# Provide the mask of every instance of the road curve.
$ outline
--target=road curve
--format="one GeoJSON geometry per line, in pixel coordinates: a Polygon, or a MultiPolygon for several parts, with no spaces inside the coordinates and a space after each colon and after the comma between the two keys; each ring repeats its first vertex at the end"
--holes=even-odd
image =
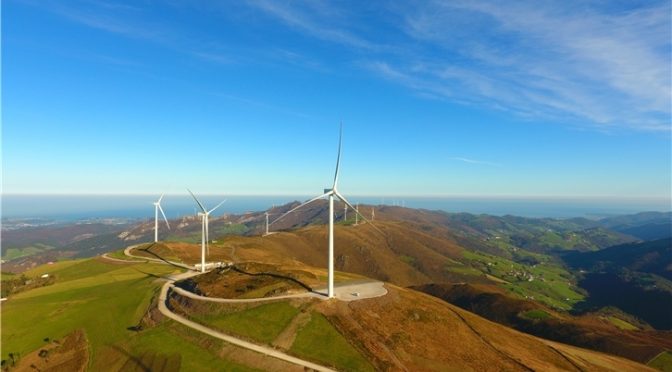
{"type": "Polygon", "coordinates": [[[204,301],[222,303],[249,303],[298,298],[307,298],[309,297],[323,299],[327,298],[319,293],[309,292],[278,296],[247,299],[235,299],[219,298],[202,296],[175,286],[171,285],[172,289],[177,293],[182,296],[197,300],[204,301]]]}
{"type": "MultiPolygon", "coordinates": [[[[361,283],[341,283],[335,286],[335,296],[338,300],[347,302],[361,300],[383,296],[387,294],[387,290],[384,286],[384,283],[379,281],[368,281],[361,283]]],[[[173,286],[173,290],[180,295],[196,300],[220,303],[248,303],[299,298],[316,298],[322,300],[326,300],[330,299],[326,295],[326,288],[319,288],[309,292],[269,297],[246,299],[232,299],[202,296],[178,287],[173,286]]]]}
{"type": "MultiPolygon", "coordinates": [[[[163,315],[197,331],[247,349],[294,364],[318,371],[336,371],[327,367],[304,360],[287,354],[270,347],[256,344],[227,335],[190,320],[171,311],[166,304],[168,299],[168,291],[172,289],[183,296],[198,300],[223,303],[248,303],[297,298],[318,298],[324,300],[328,298],[319,290],[289,295],[252,299],[234,299],[214,298],[202,296],[175,286],[173,282],[202,274],[192,267],[182,263],[134,255],[130,252],[140,244],[127,247],[124,251],[125,256],[140,259],[136,261],[131,261],[116,259],[103,254],[103,257],[109,260],[128,262],[152,262],[177,266],[189,271],[164,278],[166,281],[161,289],[158,304],[158,309],[163,315]]],[[[387,291],[384,287],[382,282],[375,282],[339,285],[344,291],[336,294],[340,300],[347,301],[357,300],[385,295],[387,291]],[[360,289],[363,293],[351,293],[360,289]]]]}
{"type": "Polygon", "coordinates": [[[126,256],[147,261],[155,262],[156,263],[167,264],[180,267],[189,270],[194,270],[194,267],[178,262],[171,261],[153,258],[141,256],[137,256],[130,253],[132,249],[133,249],[145,243],[140,244],[132,245],[124,249],[124,253],[126,256]]]}
{"type": "Polygon", "coordinates": [[[111,261],[127,263],[145,263],[148,261],[144,260],[130,260],[114,258],[107,255],[109,254],[105,253],[101,255],[103,258],[111,261]]]}
{"type": "MultiPolygon", "coordinates": [[[[326,367],[288,355],[270,347],[259,345],[230,336],[217,331],[192,321],[172,312],[166,305],[169,290],[173,285],[173,281],[167,281],[162,287],[160,294],[158,307],[160,312],[164,315],[188,327],[211,336],[241,347],[269,356],[318,371],[336,371],[326,367]]],[[[179,275],[174,278],[176,280],[182,279],[194,275],[194,273],[184,273],[187,275],[179,275]]]]}

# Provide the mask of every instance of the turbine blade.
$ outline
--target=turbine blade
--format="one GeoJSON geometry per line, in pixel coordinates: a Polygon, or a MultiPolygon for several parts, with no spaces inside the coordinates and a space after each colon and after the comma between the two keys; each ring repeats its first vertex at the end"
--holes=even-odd
{"type": "Polygon", "coordinates": [[[160,198],[158,199],[157,203],[160,203],[162,199],[164,196],[164,194],[161,194],[160,198]]]}
{"type": "Polygon", "coordinates": [[[203,212],[204,213],[206,213],[207,212],[203,205],[201,203],[191,191],[192,190],[187,189],[188,191],[194,199],[203,212]]]}
{"type": "Polygon", "coordinates": [[[335,191],[335,195],[344,203],[349,207],[355,211],[361,218],[367,222],[376,230],[382,234],[385,235],[383,231],[373,224],[373,222],[368,219],[361,214],[357,209],[356,210],[348,200],[339,193],[335,191]]]}
{"type": "Polygon", "coordinates": [[[332,191],[330,191],[326,193],[318,196],[306,202],[305,202],[283,214],[279,217],[271,222],[269,226],[283,218],[291,213],[304,206],[317,200],[329,195],[332,191]]]}
{"type": "Polygon", "coordinates": [[[160,211],[169,230],[170,230],[170,228],[169,223],[163,210],[161,206],[159,205],[161,204],[157,204],[158,208],[160,211]]]}
{"type": "Polygon", "coordinates": [[[224,200],[221,202],[216,206],[206,213],[208,213],[208,214],[212,212],[219,207],[225,202],[227,201],[225,200],[224,200]]]}
{"type": "Polygon", "coordinates": [[[337,186],[340,167],[341,148],[342,140],[342,122],[340,126],[339,139],[338,152],[337,159],[335,175],[334,180],[333,189],[336,189],[337,186]]]}

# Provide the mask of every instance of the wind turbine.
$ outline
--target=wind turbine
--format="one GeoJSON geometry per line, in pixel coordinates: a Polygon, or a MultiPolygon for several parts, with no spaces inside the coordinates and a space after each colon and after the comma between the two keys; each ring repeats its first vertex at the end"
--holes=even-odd
{"type": "Polygon", "coordinates": [[[269,229],[269,216],[273,214],[269,214],[266,210],[266,212],[264,212],[265,218],[265,233],[262,235],[265,236],[270,234],[269,229]]]}
{"type": "MultiPolygon", "coordinates": [[[[215,207],[208,211],[203,205],[189,189],[187,189],[188,191],[194,199],[201,210],[198,214],[202,219],[202,232],[201,267],[201,272],[205,272],[206,247],[208,247],[209,240],[209,233],[208,229],[209,221],[209,215],[227,200],[222,201],[215,207]]],[[[208,253],[209,255],[209,248],[208,253]]]]}
{"type": "Polygon", "coordinates": [[[356,204],[355,213],[356,211],[355,216],[355,221],[354,225],[356,226],[358,225],[359,211],[359,204],[360,203],[356,204]]]}
{"type": "Polygon", "coordinates": [[[155,207],[155,213],[154,242],[158,242],[158,212],[160,211],[165,221],[168,228],[169,230],[170,228],[168,221],[164,212],[160,204],[164,194],[162,194],[158,200],[158,201],[153,203],[155,207]]]}
{"type": "Polygon", "coordinates": [[[344,207],[344,222],[347,221],[347,213],[348,207],[346,204],[344,207]]]}
{"type": "MultiPolygon", "coordinates": [[[[328,290],[327,294],[328,298],[335,298],[334,289],[334,198],[336,197],[342,201],[346,206],[356,211],[364,220],[368,222],[366,218],[358,212],[346,198],[340,194],[337,187],[339,174],[342,138],[342,124],[340,128],[337,162],[333,185],[330,189],[325,189],[323,194],[309,200],[290,210],[271,222],[271,225],[289,214],[306,205],[322,198],[328,197],[329,203],[329,216],[328,239],[328,290]]],[[[381,233],[383,232],[372,224],[370,225],[381,233]]]]}

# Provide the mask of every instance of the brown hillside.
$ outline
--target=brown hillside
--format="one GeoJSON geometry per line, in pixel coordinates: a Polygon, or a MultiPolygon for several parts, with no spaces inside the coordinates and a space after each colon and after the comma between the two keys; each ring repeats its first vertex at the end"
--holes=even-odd
{"type": "MultiPolygon", "coordinates": [[[[463,248],[454,240],[447,238],[442,239],[401,222],[380,221],[375,224],[384,234],[380,233],[369,225],[350,226],[340,225],[335,226],[335,257],[337,270],[355,273],[405,286],[439,282],[461,282],[465,279],[445,269],[446,265],[462,258],[463,248]]],[[[300,262],[311,266],[324,267],[327,263],[327,226],[308,226],[289,232],[280,232],[264,237],[227,236],[215,244],[211,243],[209,261],[232,260],[236,262],[253,261],[283,263],[300,262]]],[[[197,263],[200,259],[200,247],[194,244],[178,243],[155,244],[150,250],[163,256],[177,256],[189,263],[197,263]]],[[[483,282],[489,282],[483,277],[483,282]]]]}
{"type": "Polygon", "coordinates": [[[605,370],[636,371],[649,370],[646,366],[621,358],[537,338],[502,326],[435,298],[412,290],[388,285],[389,295],[378,298],[347,303],[333,301],[320,303],[318,307],[347,338],[360,343],[367,354],[374,356],[380,369],[419,371],[426,370],[528,370],[589,370],[596,371],[605,370]]]}
{"type": "Polygon", "coordinates": [[[672,332],[649,330],[623,330],[606,320],[594,315],[576,317],[551,310],[535,302],[512,298],[489,286],[438,284],[431,284],[413,288],[442,299],[498,323],[544,338],[625,357],[636,361],[645,363],[663,351],[672,349],[672,332]],[[531,310],[542,311],[549,315],[546,319],[532,319],[523,315],[531,310]]]}
{"type": "MultiPolygon", "coordinates": [[[[335,241],[336,269],[361,274],[381,280],[390,281],[400,285],[410,285],[414,283],[426,283],[434,278],[450,279],[445,269],[445,265],[455,259],[461,258],[462,249],[453,241],[440,239],[415,229],[408,228],[397,222],[378,222],[377,225],[385,234],[380,233],[368,225],[352,226],[336,226],[335,241]]],[[[292,257],[309,265],[318,266],[326,266],[327,236],[326,226],[310,226],[291,232],[275,234],[264,238],[263,247],[268,250],[279,250],[286,256],[292,257]]]]}
{"type": "MultiPolygon", "coordinates": [[[[513,330],[485,319],[431,296],[412,290],[386,284],[388,294],[381,297],[350,302],[301,299],[285,300],[296,306],[301,306],[304,315],[316,310],[325,315],[332,325],[379,370],[396,371],[466,371],[470,370],[517,371],[541,370],[546,371],[562,370],[597,371],[605,370],[634,371],[650,370],[646,366],[621,358],[545,340],[513,330]]],[[[244,305],[236,304],[212,304],[190,299],[173,292],[171,296],[171,308],[185,315],[227,312],[244,305]]],[[[250,282],[239,283],[239,274],[230,272],[222,276],[213,271],[200,284],[212,288],[217,285],[224,289],[246,288],[252,291],[259,290],[249,286],[250,282]]],[[[310,279],[314,273],[317,277],[325,275],[324,269],[298,265],[286,274],[302,272],[303,276],[310,279]]],[[[265,272],[283,273],[285,269],[280,265],[254,264],[245,266],[250,270],[261,270],[265,272]]],[[[275,286],[275,283],[261,283],[260,286],[275,286]]],[[[260,305],[246,303],[247,308],[260,305]]]]}

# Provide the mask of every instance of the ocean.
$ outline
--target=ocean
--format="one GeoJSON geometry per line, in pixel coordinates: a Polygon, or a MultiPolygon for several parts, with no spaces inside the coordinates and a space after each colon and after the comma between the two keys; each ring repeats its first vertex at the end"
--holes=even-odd
{"type": "MultiPolygon", "coordinates": [[[[583,217],[593,218],[650,211],[671,211],[670,200],[648,199],[612,199],[600,198],[564,199],[472,197],[392,197],[352,196],[348,198],[351,203],[357,203],[379,205],[393,205],[451,212],[465,212],[478,214],[513,215],[528,217],[545,217],[560,218],[583,217]]],[[[146,218],[153,217],[154,211],[153,203],[159,197],[150,195],[2,195],[2,218],[42,218],[66,220],[93,218],[146,218]]],[[[212,214],[217,216],[228,213],[238,214],[251,211],[263,211],[275,205],[281,205],[295,200],[302,201],[312,197],[303,195],[283,196],[245,196],[203,195],[200,200],[210,209],[226,198],[225,203],[212,214]]],[[[189,195],[165,195],[161,205],[169,219],[195,214],[197,207],[189,195]]]]}

